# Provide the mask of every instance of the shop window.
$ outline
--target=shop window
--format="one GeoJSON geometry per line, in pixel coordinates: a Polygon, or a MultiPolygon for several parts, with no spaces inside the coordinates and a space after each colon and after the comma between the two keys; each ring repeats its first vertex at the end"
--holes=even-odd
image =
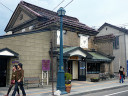
{"type": "Polygon", "coordinates": [[[88,63],[87,66],[87,74],[96,74],[100,73],[100,64],[98,63],[88,63]]]}
{"type": "Polygon", "coordinates": [[[116,38],[115,36],[115,41],[113,43],[113,49],[119,49],[119,36],[117,36],[116,38]]]}

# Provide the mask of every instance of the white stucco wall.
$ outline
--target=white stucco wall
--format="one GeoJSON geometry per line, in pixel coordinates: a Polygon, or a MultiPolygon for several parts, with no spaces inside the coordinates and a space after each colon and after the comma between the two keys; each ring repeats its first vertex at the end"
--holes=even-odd
{"type": "MultiPolygon", "coordinates": [[[[124,43],[125,45],[124,40],[124,32],[121,32],[118,30],[108,26],[105,26],[99,33],[97,36],[101,36],[113,34],[115,36],[119,36],[119,49],[113,49],[113,54],[115,57],[114,61],[113,62],[114,68],[114,72],[118,72],[119,68],[119,66],[121,66],[125,67],[126,70],[127,68],[126,69],[125,55],[125,48],[124,43]]],[[[128,43],[128,38],[127,41],[128,43]]],[[[128,49],[128,44],[127,47],[128,49]]],[[[127,57],[128,59],[128,56],[127,57]]]]}

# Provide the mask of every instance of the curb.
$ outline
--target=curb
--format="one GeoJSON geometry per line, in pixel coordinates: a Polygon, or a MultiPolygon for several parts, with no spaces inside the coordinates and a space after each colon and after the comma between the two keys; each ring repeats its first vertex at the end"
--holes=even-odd
{"type": "Polygon", "coordinates": [[[87,91],[89,92],[84,92],[73,94],[70,95],[70,94],[66,96],[75,96],[86,95],[91,93],[95,93],[96,92],[109,90],[122,88],[124,87],[128,87],[128,85],[121,85],[123,86],[118,86],[114,87],[101,89],[97,90],[87,91]]]}

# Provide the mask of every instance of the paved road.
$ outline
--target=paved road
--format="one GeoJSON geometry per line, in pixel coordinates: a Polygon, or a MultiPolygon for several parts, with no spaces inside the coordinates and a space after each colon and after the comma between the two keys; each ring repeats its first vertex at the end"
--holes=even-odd
{"type": "MultiPolygon", "coordinates": [[[[122,88],[110,90],[107,90],[93,93],[87,94],[86,93],[82,95],[79,95],[80,96],[128,96],[128,87],[124,87],[122,88]]],[[[77,96],[78,96],[78,95],[77,95],[77,96]]]]}

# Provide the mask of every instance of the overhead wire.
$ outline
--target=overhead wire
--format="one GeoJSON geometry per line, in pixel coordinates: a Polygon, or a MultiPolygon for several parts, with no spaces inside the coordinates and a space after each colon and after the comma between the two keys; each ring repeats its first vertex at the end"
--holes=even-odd
{"type": "Polygon", "coordinates": [[[13,11],[1,2],[0,3],[0,4],[12,12],[13,12],[13,11]]]}
{"type": "Polygon", "coordinates": [[[74,1],[72,0],[68,3],[68,4],[63,7],[65,8],[74,1]]]}
{"type": "Polygon", "coordinates": [[[66,0],[62,0],[55,8],[53,8],[52,12],[53,11],[65,1],[66,0]]]}

